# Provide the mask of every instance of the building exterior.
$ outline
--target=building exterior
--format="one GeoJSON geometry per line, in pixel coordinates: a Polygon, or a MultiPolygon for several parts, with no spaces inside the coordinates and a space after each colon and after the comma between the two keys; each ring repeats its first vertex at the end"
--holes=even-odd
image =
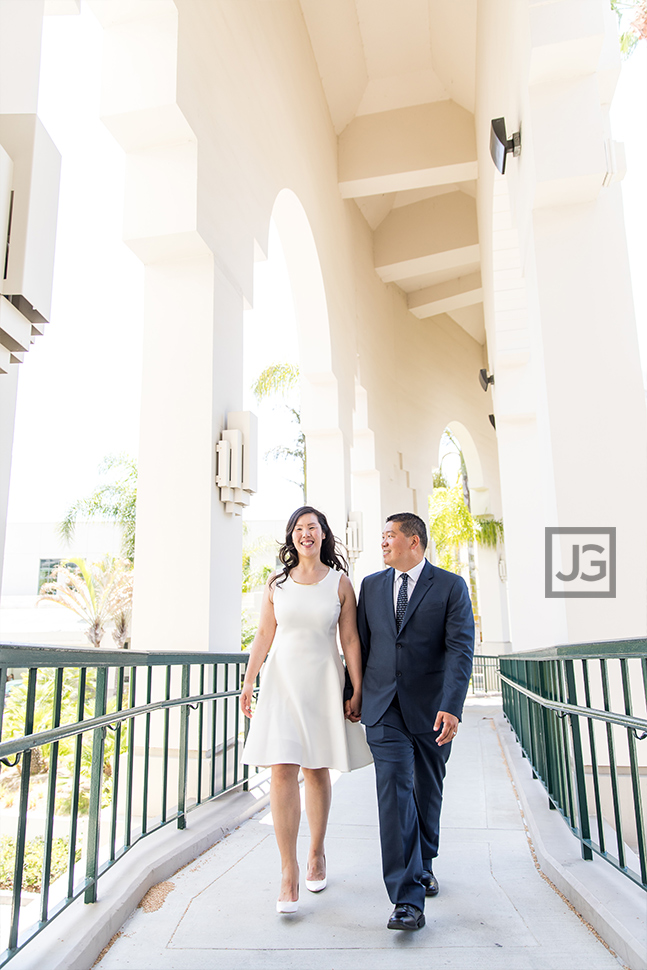
{"type": "MultiPolygon", "coordinates": [[[[647,613],[646,514],[641,501],[619,503],[617,481],[629,477],[635,497],[647,487],[646,418],[620,199],[621,147],[614,144],[607,117],[620,65],[616,23],[607,0],[300,0],[87,0],[84,6],[104,27],[101,118],[127,155],[123,237],[145,266],[145,323],[133,647],[225,650],[239,641],[241,519],[226,508],[216,483],[216,445],[231,413],[242,410],[242,313],[253,301],[254,264],[267,253],[270,219],[275,221],[286,256],[297,318],[303,420],[308,450],[308,500],[326,511],[338,535],[345,535],[349,515],[363,513],[356,579],[380,567],[379,538],[384,514],[408,508],[424,516],[442,431],[450,426],[466,455],[473,512],[505,519],[505,573],[498,553],[484,553],[479,560],[484,653],[643,635],[647,613]],[[490,154],[491,121],[499,117],[520,139],[520,155],[507,154],[505,174],[498,173],[490,154]],[[610,576],[610,528],[615,530],[615,589],[597,587],[600,555],[610,576]],[[191,562],[174,575],[174,596],[168,598],[159,579],[159,562],[191,562]],[[546,529],[561,529],[551,547],[548,597],[546,575],[546,529]],[[479,371],[495,380],[480,386],[479,371]]],[[[49,316],[59,157],[36,113],[42,16],[80,16],[77,0],[2,0],[0,123],[3,227],[11,220],[10,248],[0,304],[2,469],[0,519],[6,509],[17,363],[49,316]]]]}

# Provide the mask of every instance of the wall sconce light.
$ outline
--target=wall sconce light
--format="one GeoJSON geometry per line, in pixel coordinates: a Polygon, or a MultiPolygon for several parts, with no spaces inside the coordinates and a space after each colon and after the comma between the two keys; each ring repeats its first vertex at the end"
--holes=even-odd
{"type": "Polygon", "coordinates": [[[350,511],[346,528],[346,546],[349,563],[354,564],[363,550],[363,517],[361,511],[350,511]]]}
{"type": "Polygon", "coordinates": [[[494,384],[494,374],[488,376],[487,370],[483,367],[479,372],[479,381],[482,388],[486,393],[488,389],[488,385],[494,384]]]}
{"type": "Polygon", "coordinates": [[[490,149],[490,153],[493,161],[496,167],[501,174],[505,174],[506,160],[507,154],[512,153],[514,157],[518,157],[521,152],[521,144],[520,131],[513,134],[511,139],[507,139],[505,121],[503,117],[491,120],[490,149]]]}
{"type": "Polygon", "coordinates": [[[489,413],[488,418],[494,430],[496,431],[496,425],[495,418],[494,414],[490,414],[489,413]]]}
{"type": "Polygon", "coordinates": [[[226,422],[227,426],[216,445],[216,470],[215,483],[220,489],[220,499],[225,505],[225,512],[240,516],[244,507],[250,504],[251,495],[257,491],[257,418],[251,411],[228,412],[226,422]]]}

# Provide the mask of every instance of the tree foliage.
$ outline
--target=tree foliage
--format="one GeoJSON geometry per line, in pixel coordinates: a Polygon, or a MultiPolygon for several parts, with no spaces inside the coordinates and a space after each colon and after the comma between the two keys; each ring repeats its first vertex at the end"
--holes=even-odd
{"type": "Polygon", "coordinates": [[[259,402],[274,397],[283,398],[282,406],[287,410],[298,429],[293,441],[275,446],[267,451],[265,457],[276,460],[291,459],[298,461],[302,472],[302,479],[295,483],[302,489],[305,503],[307,488],[306,450],[305,436],[301,430],[301,420],[300,409],[294,402],[299,387],[299,366],[284,362],[278,362],[270,365],[262,371],[252,386],[252,390],[259,402]]]}
{"type": "Polygon", "coordinates": [[[137,487],[137,465],[135,460],[127,455],[107,455],[99,467],[99,475],[107,480],[101,484],[87,497],[76,500],[67,511],[63,520],[59,525],[59,535],[69,543],[73,540],[77,521],[81,518],[93,518],[112,519],[122,527],[122,556],[133,563],[134,559],[137,487]]]}
{"type": "Polygon", "coordinates": [[[619,37],[620,51],[625,60],[633,53],[640,39],[647,39],[647,0],[610,0],[612,10],[616,13],[621,28],[626,17],[629,21],[629,25],[626,30],[620,29],[619,37]]]}
{"type": "MultiPolygon", "coordinates": [[[[58,741],[56,801],[55,810],[57,814],[69,814],[71,810],[74,781],[76,740],[73,736],[58,741]]],[[[38,671],[35,700],[33,734],[52,729],[56,686],[56,668],[43,668],[38,671]]],[[[28,686],[28,673],[24,673],[22,679],[7,697],[3,719],[3,740],[9,740],[24,736],[28,686]]],[[[74,723],[77,719],[79,699],[79,670],[67,667],[63,669],[60,724],[74,723]]],[[[80,779],[78,807],[81,814],[87,814],[89,806],[93,738],[91,732],[82,735],[80,767],[80,779]]],[[[112,781],[111,765],[115,749],[115,733],[107,730],[104,743],[103,804],[108,805],[112,781]]],[[[82,717],[86,719],[95,716],[96,669],[87,670],[82,717]]],[[[31,774],[47,774],[51,755],[51,744],[32,749],[31,774]]],[[[12,773],[20,773],[22,764],[14,769],[3,769],[0,785],[2,800],[6,802],[12,773]]],[[[124,726],[121,735],[120,751],[126,750],[128,726],[124,726]]],[[[116,698],[112,696],[107,705],[108,713],[116,708],[116,698]]]]}
{"type": "Polygon", "coordinates": [[[112,635],[122,647],[126,638],[132,607],[132,568],[128,560],[106,556],[102,562],[89,564],[82,558],[74,558],[61,562],[52,572],[53,578],[41,586],[39,602],[54,602],[72,611],[88,624],[85,633],[92,646],[99,647],[108,622],[113,619],[118,636],[112,635]]]}

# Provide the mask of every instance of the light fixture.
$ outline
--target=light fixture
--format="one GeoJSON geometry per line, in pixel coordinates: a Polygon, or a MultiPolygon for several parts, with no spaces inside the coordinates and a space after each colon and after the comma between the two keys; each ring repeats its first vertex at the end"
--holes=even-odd
{"type": "Polygon", "coordinates": [[[513,153],[514,157],[518,157],[521,152],[521,144],[520,131],[514,133],[511,139],[507,139],[505,121],[503,117],[491,120],[490,147],[490,153],[493,161],[496,167],[501,174],[505,174],[506,158],[508,153],[513,153]]]}
{"type": "Polygon", "coordinates": [[[489,385],[494,383],[494,374],[488,376],[487,370],[483,367],[479,372],[479,381],[482,388],[486,393],[489,385]]]}
{"type": "Polygon", "coordinates": [[[221,433],[220,438],[216,443],[215,483],[220,489],[220,500],[224,503],[226,513],[240,515],[257,489],[257,418],[252,412],[227,412],[226,428],[221,433]]]}

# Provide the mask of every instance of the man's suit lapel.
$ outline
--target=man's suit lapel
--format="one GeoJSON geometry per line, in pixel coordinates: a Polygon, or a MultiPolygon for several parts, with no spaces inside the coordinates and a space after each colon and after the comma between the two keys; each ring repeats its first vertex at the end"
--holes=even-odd
{"type": "Polygon", "coordinates": [[[396,626],[393,593],[394,571],[392,567],[385,569],[382,575],[382,586],[380,593],[388,619],[389,624],[394,637],[396,636],[396,626]]]}
{"type": "Polygon", "coordinates": [[[433,582],[434,570],[429,562],[426,560],[423,569],[416,583],[408,603],[407,608],[400,631],[403,631],[407,623],[424,597],[432,586],[433,582]]]}

